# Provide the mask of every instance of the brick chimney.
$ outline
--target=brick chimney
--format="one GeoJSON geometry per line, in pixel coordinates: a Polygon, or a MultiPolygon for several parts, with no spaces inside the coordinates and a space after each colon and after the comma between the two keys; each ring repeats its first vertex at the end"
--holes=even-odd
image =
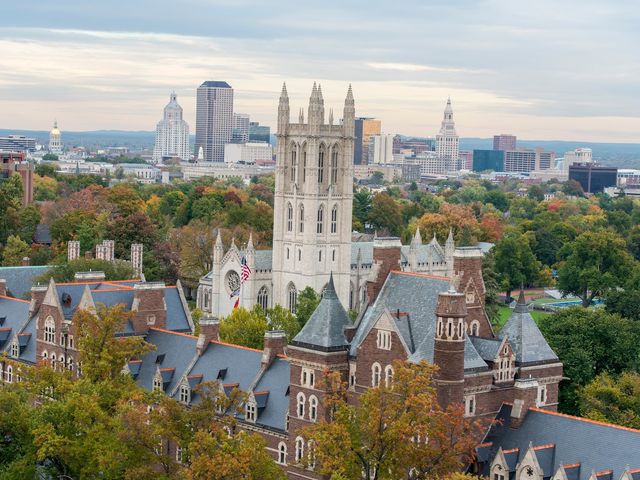
{"type": "Polygon", "coordinates": [[[7,296],[6,280],[4,279],[0,279],[0,296],[7,296]]]}
{"type": "MultiPolygon", "coordinates": [[[[476,320],[479,325],[479,330],[476,335],[484,337],[493,337],[493,331],[491,325],[486,316],[484,311],[486,290],[482,273],[483,253],[479,247],[459,247],[454,251],[453,258],[453,272],[454,282],[457,286],[457,290],[465,295],[468,313],[467,318],[467,327],[476,320]]],[[[469,328],[466,332],[470,332],[469,328]]]]}
{"type": "Polygon", "coordinates": [[[26,257],[23,257],[21,262],[22,266],[29,266],[31,265],[31,261],[30,258],[25,256],[26,257]]]}
{"type": "Polygon", "coordinates": [[[131,309],[135,314],[132,321],[135,333],[145,333],[151,327],[165,328],[167,315],[165,297],[164,293],[165,285],[163,282],[151,282],[149,283],[140,283],[134,285],[134,298],[131,309]]]}
{"type": "Polygon", "coordinates": [[[31,288],[31,301],[29,309],[29,315],[30,317],[38,311],[44,300],[48,287],[47,285],[36,285],[31,288]]]}
{"type": "Polygon", "coordinates": [[[367,296],[370,303],[374,302],[384,283],[388,275],[391,270],[400,270],[401,249],[402,245],[399,237],[375,237],[373,249],[373,262],[377,272],[375,280],[367,282],[367,296]]]}
{"type": "Polygon", "coordinates": [[[514,396],[513,405],[511,413],[510,424],[510,428],[519,428],[523,421],[529,409],[536,406],[536,402],[539,384],[536,379],[530,378],[528,379],[516,379],[514,386],[514,396]]]}
{"type": "Polygon", "coordinates": [[[264,349],[261,361],[262,368],[267,368],[273,361],[277,355],[283,355],[287,344],[287,340],[285,332],[281,330],[265,331],[264,342],[264,349]]]}
{"type": "Polygon", "coordinates": [[[199,335],[196,348],[198,356],[200,356],[205,352],[207,347],[211,341],[219,341],[219,332],[220,324],[218,318],[210,316],[203,316],[199,322],[199,335]]]}

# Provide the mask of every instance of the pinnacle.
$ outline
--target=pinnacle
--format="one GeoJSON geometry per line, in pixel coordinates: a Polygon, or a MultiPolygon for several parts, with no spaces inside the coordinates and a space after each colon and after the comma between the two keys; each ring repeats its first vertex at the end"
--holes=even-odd
{"type": "Polygon", "coordinates": [[[222,240],[221,236],[220,229],[217,230],[216,246],[222,246],[222,240]]]}
{"type": "Polygon", "coordinates": [[[354,98],[353,97],[352,87],[350,83],[349,85],[347,95],[345,102],[345,103],[349,102],[353,102],[354,98]]]}

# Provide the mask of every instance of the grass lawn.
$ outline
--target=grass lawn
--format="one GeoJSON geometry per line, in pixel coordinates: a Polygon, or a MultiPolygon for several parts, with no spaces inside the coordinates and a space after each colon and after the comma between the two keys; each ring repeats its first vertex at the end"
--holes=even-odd
{"type": "MultiPolygon", "coordinates": [[[[493,325],[497,333],[507,321],[512,313],[512,309],[507,306],[503,306],[498,309],[499,319],[497,325],[493,325]]],[[[533,319],[537,323],[543,318],[551,314],[549,313],[535,310],[531,310],[530,312],[533,319]]]]}

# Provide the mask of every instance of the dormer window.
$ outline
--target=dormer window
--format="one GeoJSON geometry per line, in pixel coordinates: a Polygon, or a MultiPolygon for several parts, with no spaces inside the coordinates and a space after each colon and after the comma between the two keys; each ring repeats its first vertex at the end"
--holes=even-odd
{"type": "Polygon", "coordinates": [[[246,408],[245,417],[248,422],[255,423],[256,419],[257,406],[255,402],[250,400],[246,404],[246,408]]]}
{"type": "Polygon", "coordinates": [[[19,344],[17,338],[11,345],[11,351],[10,353],[12,357],[17,358],[19,357],[19,344]]]}
{"type": "Polygon", "coordinates": [[[163,391],[163,383],[161,378],[158,377],[160,376],[156,376],[153,380],[153,385],[152,390],[155,392],[163,391]]]}
{"type": "Polygon", "coordinates": [[[391,331],[378,330],[377,335],[377,348],[385,350],[391,350],[391,331]]]}
{"type": "Polygon", "coordinates": [[[188,404],[190,403],[190,397],[191,391],[189,386],[183,383],[180,387],[179,396],[179,400],[181,403],[188,404]]]}
{"type": "Polygon", "coordinates": [[[55,343],[55,320],[50,316],[46,318],[44,326],[44,334],[43,338],[45,342],[51,343],[55,343]]]}
{"type": "Polygon", "coordinates": [[[156,316],[154,315],[147,315],[146,319],[147,325],[154,325],[156,321],[156,316]]]}

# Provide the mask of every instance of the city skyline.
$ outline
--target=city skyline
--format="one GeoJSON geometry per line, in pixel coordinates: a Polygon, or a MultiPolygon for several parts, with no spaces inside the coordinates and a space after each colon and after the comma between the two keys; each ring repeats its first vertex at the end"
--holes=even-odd
{"type": "Polygon", "coordinates": [[[357,114],[382,119],[385,132],[435,136],[441,117],[442,104],[450,95],[455,105],[459,134],[463,137],[489,137],[506,131],[527,138],[613,142],[640,142],[640,96],[636,79],[640,62],[634,50],[639,35],[634,30],[640,11],[627,1],[629,9],[592,2],[571,2],[558,6],[542,1],[533,10],[508,2],[457,2],[443,5],[406,1],[399,10],[396,5],[380,6],[373,10],[327,2],[321,7],[294,7],[291,2],[280,2],[278,16],[268,6],[248,0],[240,2],[196,2],[168,15],[162,5],[141,3],[127,6],[127,17],[120,15],[119,3],[90,5],[74,1],[54,6],[39,1],[7,6],[0,22],[0,100],[13,123],[2,128],[44,130],[57,118],[62,130],[122,129],[127,130],[153,130],[159,107],[173,89],[183,101],[186,120],[194,126],[196,87],[211,77],[230,82],[236,92],[236,108],[261,123],[275,126],[274,108],[283,79],[288,81],[294,111],[308,101],[306,84],[314,80],[321,83],[327,98],[339,98],[345,81],[353,84],[357,114]],[[387,28],[402,21],[403,29],[387,28]]]}

